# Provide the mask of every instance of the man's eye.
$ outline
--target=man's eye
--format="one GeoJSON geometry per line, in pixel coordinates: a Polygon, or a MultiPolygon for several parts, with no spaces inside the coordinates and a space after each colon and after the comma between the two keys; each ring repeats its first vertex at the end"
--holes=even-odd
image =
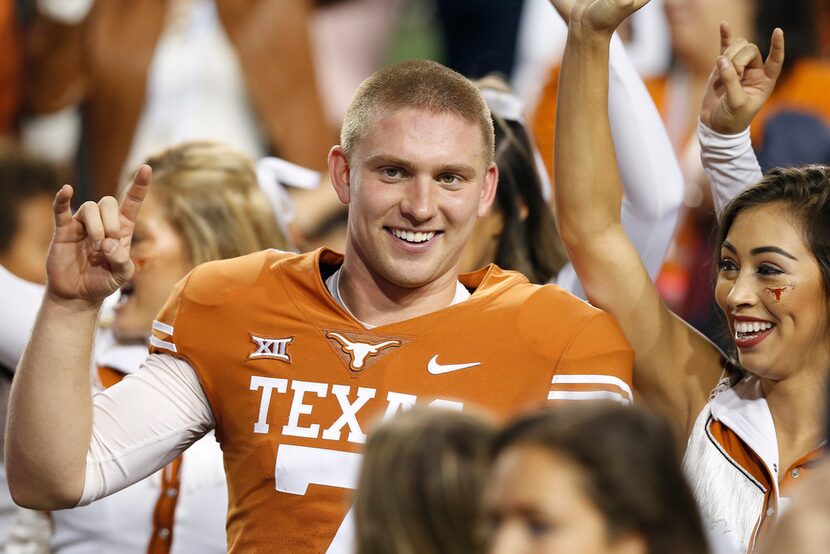
{"type": "Polygon", "coordinates": [[[444,174],[439,177],[439,182],[449,185],[456,184],[460,181],[459,177],[457,175],[449,174],[444,174]]]}
{"type": "Polygon", "coordinates": [[[386,167],[381,169],[382,176],[392,179],[396,179],[401,177],[402,173],[400,169],[395,167],[386,167]]]}

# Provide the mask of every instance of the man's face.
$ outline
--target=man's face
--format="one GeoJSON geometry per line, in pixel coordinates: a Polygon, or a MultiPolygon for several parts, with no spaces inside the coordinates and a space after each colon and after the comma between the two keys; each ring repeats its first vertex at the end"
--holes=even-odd
{"type": "Polygon", "coordinates": [[[346,268],[370,275],[382,288],[388,285],[401,288],[439,287],[455,281],[461,252],[473,229],[476,219],[485,215],[493,200],[497,178],[496,166],[486,160],[484,142],[480,128],[453,115],[434,113],[411,109],[401,109],[372,123],[365,138],[359,141],[349,163],[336,146],[329,157],[333,181],[341,201],[349,203],[346,268]]]}

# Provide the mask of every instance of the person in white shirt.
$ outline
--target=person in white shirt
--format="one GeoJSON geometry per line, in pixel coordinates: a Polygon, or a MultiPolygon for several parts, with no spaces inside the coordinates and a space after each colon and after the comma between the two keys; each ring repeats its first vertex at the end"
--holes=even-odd
{"type": "MultiPolygon", "coordinates": [[[[619,221],[620,187],[606,109],[608,44],[613,29],[646,1],[580,0],[574,7],[560,84],[556,137],[556,206],[562,235],[590,301],[614,314],[635,351],[635,382],[644,399],[670,417],[681,440],[687,439],[685,468],[710,534],[725,539],[736,551],[747,552],[761,545],[787,504],[791,485],[814,469],[824,438],[825,382],[830,372],[830,344],[827,339],[830,256],[830,167],[818,165],[775,170],[730,201],[720,215],[718,271],[714,294],[724,315],[738,355],[735,362],[663,305],[619,221]]],[[[727,26],[721,26],[721,54],[712,73],[701,112],[702,139],[733,145],[733,154],[746,151],[744,130],[772,92],[784,63],[784,36],[780,28],[773,31],[771,52],[765,59],[755,45],[731,36],[727,26]]],[[[748,158],[731,160],[741,178],[761,177],[748,158]]],[[[724,152],[705,153],[704,163],[716,160],[724,152]]],[[[715,180],[724,178],[724,167],[709,172],[715,180]]]]}

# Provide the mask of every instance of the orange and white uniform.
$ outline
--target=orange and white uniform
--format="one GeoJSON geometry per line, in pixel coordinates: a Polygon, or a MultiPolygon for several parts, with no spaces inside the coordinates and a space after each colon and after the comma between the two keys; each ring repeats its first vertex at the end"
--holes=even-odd
{"type": "MultiPolygon", "coordinates": [[[[749,376],[730,388],[719,387],[713,398],[699,415],[689,439],[683,464],[703,516],[703,520],[711,539],[726,552],[748,552],[761,542],[787,506],[789,486],[811,470],[820,453],[816,449],[787,469],[779,467],[778,445],[774,422],[757,377],[749,376]]],[[[701,124],[698,129],[704,171],[712,187],[714,204],[719,217],[727,203],[749,186],[763,177],[752,147],[749,129],[734,135],[721,135],[701,124]]]]}
{"type": "Polygon", "coordinates": [[[684,459],[684,468],[695,496],[699,503],[708,533],[721,542],[725,542],[736,552],[751,552],[757,544],[762,544],[766,535],[786,508],[791,486],[810,472],[821,457],[821,449],[816,449],[787,468],[779,466],[778,445],[773,418],[756,376],[748,376],[734,386],[718,392],[701,413],[695,423],[684,459]]]}
{"type": "Polygon", "coordinates": [[[230,552],[349,552],[352,546],[348,491],[356,485],[362,447],[373,422],[421,403],[454,408],[481,407],[500,417],[552,402],[601,398],[630,402],[632,353],[613,318],[554,286],[530,285],[522,275],[491,266],[459,279],[472,296],[447,308],[419,317],[366,330],[328,291],[325,280],[343,263],[340,255],[325,249],[299,256],[273,251],[198,266],[176,289],[154,325],[150,358],[145,368],[96,399],[94,440],[89,453],[83,503],[109,492],[122,477],[113,477],[104,452],[111,452],[106,429],[121,409],[138,409],[136,397],[162,390],[141,415],[133,413],[128,434],[134,445],[119,444],[118,464],[123,475],[154,470],[212,427],[224,453],[229,492],[228,543],[230,552]],[[187,404],[189,411],[168,412],[167,396],[177,408],[187,404]]]}

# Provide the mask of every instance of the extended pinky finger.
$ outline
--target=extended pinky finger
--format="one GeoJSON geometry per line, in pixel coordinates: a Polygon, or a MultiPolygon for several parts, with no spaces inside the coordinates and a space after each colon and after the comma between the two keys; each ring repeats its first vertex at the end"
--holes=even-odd
{"type": "Polygon", "coordinates": [[[777,79],[781,72],[785,57],[785,44],[784,33],[782,29],[776,28],[773,32],[772,37],[770,51],[768,56],[764,64],[764,71],[767,76],[772,79],[777,79]]]}

